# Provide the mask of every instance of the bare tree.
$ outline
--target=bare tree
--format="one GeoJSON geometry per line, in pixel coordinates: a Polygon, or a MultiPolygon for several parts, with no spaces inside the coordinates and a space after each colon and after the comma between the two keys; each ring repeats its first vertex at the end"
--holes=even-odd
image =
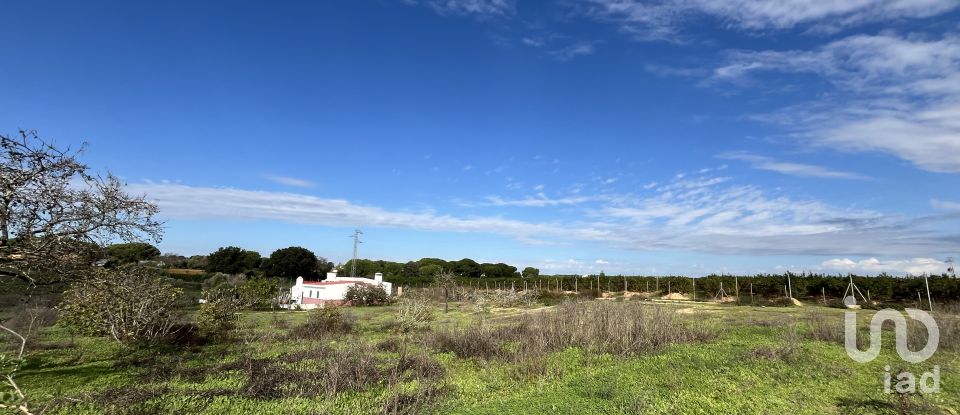
{"type": "MultiPolygon", "coordinates": [[[[142,240],[160,241],[163,224],[153,218],[159,208],[141,196],[131,196],[126,193],[123,184],[113,175],[107,174],[106,178],[90,172],[89,167],[77,160],[85,146],[76,151],[58,148],[51,142],[43,140],[33,131],[20,131],[14,136],[0,135],[0,278],[15,278],[33,285],[43,280],[76,277],[90,268],[92,260],[108,241],[119,239],[127,241],[142,240]]],[[[0,324],[1,329],[19,339],[20,347],[15,357],[0,353],[0,374],[13,393],[0,393],[0,408],[30,415],[24,394],[13,378],[22,361],[27,339],[16,331],[0,324]]]]}
{"type": "Polygon", "coordinates": [[[162,223],[153,218],[159,210],[155,204],[146,200],[144,196],[131,196],[126,193],[123,184],[113,175],[101,176],[90,172],[89,167],[76,159],[83,152],[85,145],[76,151],[57,148],[53,143],[43,140],[33,131],[21,131],[15,136],[0,135],[0,278],[16,278],[35,285],[42,278],[75,276],[76,272],[90,266],[91,255],[99,251],[99,247],[112,240],[160,240],[162,233],[162,223]]]}
{"type": "Polygon", "coordinates": [[[448,312],[449,294],[450,289],[455,288],[456,284],[455,275],[449,271],[441,270],[434,275],[433,284],[443,290],[444,300],[444,313],[448,312]]]}

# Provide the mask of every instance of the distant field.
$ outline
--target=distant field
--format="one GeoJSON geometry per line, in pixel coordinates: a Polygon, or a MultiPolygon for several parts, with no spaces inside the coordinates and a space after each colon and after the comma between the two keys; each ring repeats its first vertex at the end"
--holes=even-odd
{"type": "Polygon", "coordinates": [[[175,268],[171,268],[166,270],[168,274],[180,276],[202,276],[206,274],[205,270],[191,269],[175,268]]]}
{"type": "MultiPolygon", "coordinates": [[[[662,303],[618,298],[547,307],[478,309],[471,303],[453,303],[449,313],[442,313],[442,304],[433,304],[435,318],[426,328],[403,334],[393,328],[398,306],[355,308],[345,311],[356,326],[347,333],[321,333],[303,326],[311,312],[254,312],[242,314],[240,327],[229,341],[135,352],[125,351],[106,338],[72,337],[60,327],[46,328],[39,343],[34,345],[19,379],[24,390],[43,401],[61,398],[48,413],[73,414],[128,413],[302,414],[452,413],[461,414],[507,414],[546,413],[589,414],[644,413],[669,414],[848,414],[956,413],[960,405],[960,354],[956,343],[957,315],[939,315],[940,324],[954,333],[930,361],[908,365],[899,360],[889,330],[879,359],[864,365],[850,360],[841,344],[843,310],[811,306],[783,308],[741,307],[708,303],[662,303]],[[940,365],[942,393],[900,399],[881,391],[885,365],[920,373],[940,365]]],[[[860,324],[865,324],[872,311],[861,311],[860,324]]]]}

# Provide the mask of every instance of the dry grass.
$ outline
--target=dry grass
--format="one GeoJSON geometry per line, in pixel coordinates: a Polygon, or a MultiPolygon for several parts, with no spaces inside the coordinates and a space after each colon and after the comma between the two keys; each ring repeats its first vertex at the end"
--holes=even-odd
{"type": "Polygon", "coordinates": [[[586,350],[621,355],[633,355],[661,350],[672,344],[706,341],[714,336],[704,328],[678,316],[672,309],[629,302],[618,303],[604,302],[567,302],[548,312],[526,314],[521,321],[524,339],[520,350],[529,349],[560,350],[570,347],[580,347],[586,350]]]}
{"type": "Polygon", "coordinates": [[[781,336],[779,346],[761,346],[753,349],[746,354],[748,358],[756,359],[775,360],[789,362],[795,358],[801,349],[801,338],[796,324],[789,324],[786,328],[781,336]]]}
{"type": "Polygon", "coordinates": [[[410,392],[399,392],[394,394],[387,398],[382,413],[385,414],[418,414],[428,412],[427,410],[452,392],[452,388],[448,385],[444,384],[425,384],[423,385],[418,385],[416,389],[410,392]]]}
{"type": "Polygon", "coordinates": [[[683,319],[670,309],[627,302],[566,302],[552,310],[523,314],[518,322],[500,326],[487,326],[476,324],[457,329],[436,331],[429,339],[428,344],[440,351],[455,353],[458,357],[475,357],[487,359],[508,355],[505,350],[510,350],[521,356],[536,356],[577,346],[589,352],[606,353],[625,356],[658,351],[672,344],[705,341],[714,337],[705,328],[683,319]],[[516,348],[505,347],[509,343],[516,344],[516,348]]]}
{"type": "Polygon", "coordinates": [[[318,340],[327,338],[331,335],[338,335],[350,333],[353,331],[356,325],[356,317],[352,314],[343,310],[338,307],[327,307],[323,308],[318,308],[310,311],[306,322],[294,328],[290,331],[288,336],[293,339],[307,339],[318,340]]]}
{"type": "Polygon", "coordinates": [[[428,345],[442,352],[451,352],[462,358],[470,358],[475,357],[489,359],[499,356],[503,349],[502,344],[504,339],[496,336],[496,330],[488,326],[476,325],[471,325],[463,328],[435,331],[428,339],[428,345]]]}
{"type": "MultiPolygon", "coordinates": [[[[843,345],[845,341],[845,330],[843,321],[841,317],[820,312],[815,312],[805,316],[804,321],[807,325],[808,330],[805,334],[808,339],[816,340],[843,345]]],[[[861,341],[860,336],[858,336],[858,343],[861,341]]]]}

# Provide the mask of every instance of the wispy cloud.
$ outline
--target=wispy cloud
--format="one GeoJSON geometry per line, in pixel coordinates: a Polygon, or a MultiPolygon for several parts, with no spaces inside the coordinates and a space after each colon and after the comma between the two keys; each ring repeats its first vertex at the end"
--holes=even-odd
{"type": "Polygon", "coordinates": [[[265,178],[276,183],[288,186],[306,188],[315,187],[315,183],[311,181],[303,179],[285,176],[269,175],[264,175],[264,179],[265,178]]]}
{"type": "Polygon", "coordinates": [[[744,161],[750,164],[752,168],[762,170],[772,171],[787,175],[802,177],[841,179],[868,180],[869,177],[856,173],[835,170],[821,166],[806,164],[781,161],[773,158],[754,154],[749,152],[739,151],[720,154],[718,158],[729,160],[737,160],[744,161]]]}
{"type": "Polygon", "coordinates": [[[528,46],[535,47],[539,48],[545,45],[546,41],[540,38],[528,37],[523,37],[521,40],[522,43],[528,46]]]}
{"type": "Polygon", "coordinates": [[[827,270],[840,271],[854,273],[861,273],[874,274],[884,272],[894,274],[898,274],[902,273],[915,275],[930,274],[941,274],[945,272],[947,267],[945,263],[936,259],[930,258],[915,258],[903,260],[880,260],[876,258],[870,258],[857,261],[847,258],[837,258],[822,262],[821,266],[827,270]]]}
{"type": "Polygon", "coordinates": [[[131,191],[145,194],[159,203],[163,215],[169,218],[200,218],[266,220],[333,226],[361,226],[410,229],[443,232],[473,232],[503,235],[529,244],[551,244],[584,241],[622,249],[647,251],[664,249],[727,254],[852,255],[857,256],[928,255],[960,250],[960,232],[939,229],[939,221],[957,219],[949,215],[931,216],[922,219],[891,217],[867,210],[834,207],[820,201],[772,195],[755,186],[730,184],[730,178],[692,175],[679,178],[650,190],[652,194],[640,197],[628,194],[550,198],[542,194],[513,201],[491,196],[485,206],[520,206],[564,209],[563,219],[538,222],[492,215],[480,216],[461,216],[430,211],[403,211],[293,193],[256,191],[227,188],[198,187],[169,183],[145,183],[131,186],[131,191]]]}
{"type": "Polygon", "coordinates": [[[886,33],[877,36],[857,35],[838,40],[811,51],[736,51],[729,54],[727,63],[715,69],[712,78],[715,82],[731,82],[738,83],[764,73],[817,74],[837,87],[830,99],[796,105],[753,117],[759,120],[779,124],[793,131],[794,135],[819,147],[848,152],[882,152],[902,158],[925,170],[944,173],[960,173],[960,129],[960,60],[960,36],[951,33],[939,39],[927,39],[886,33]]]}
{"type": "Polygon", "coordinates": [[[577,196],[573,197],[553,198],[548,197],[543,192],[539,192],[534,196],[530,196],[520,199],[505,199],[499,196],[487,196],[487,205],[494,206],[538,207],[549,207],[567,205],[573,205],[580,204],[597,200],[597,197],[577,196]]]}
{"type": "Polygon", "coordinates": [[[576,226],[518,221],[493,216],[481,217],[459,217],[428,212],[413,212],[393,211],[374,206],[361,205],[338,199],[329,199],[293,193],[244,190],[231,188],[200,187],[165,183],[130,184],[129,189],[135,193],[143,193],[159,204],[163,215],[169,218],[195,218],[272,220],[296,223],[336,226],[366,226],[454,232],[478,232],[498,234],[524,239],[555,237],[578,240],[601,240],[609,236],[608,231],[581,224],[576,226]]]}
{"type": "Polygon", "coordinates": [[[709,17],[717,20],[727,27],[738,30],[751,31],[784,30],[804,26],[813,32],[832,32],[842,28],[874,22],[906,18],[917,18],[933,16],[955,9],[960,3],[956,0],[926,0],[914,2],[906,1],[872,0],[853,1],[845,0],[822,0],[818,1],[796,0],[668,0],[655,1],[634,0],[589,0],[585,9],[587,15],[619,25],[621,30],[643,40],[683,41],[688,37],[686,27],[698,18],[709,17]]]}
{"type": "Polygon", "coordinates": [[[589,41],[579,41],[558,49],[553,50],[548,52],[549,55],[554,57],[559,60],[563,61],[567,61],[577,57],[591,55],[595,52],[596,48],[595,45],[599,42],[589,41]]]}
{"type": "Polygon", "coordinates": [[[505,16],[515,13],[515,6],[514,1],[510,0],[403,0],[403,2],[409,5],[424,5],[431,8],[441,15],[473,15],[481,17],[494,16],[505,16]]]}
{"type": "Polygon", "coordinates": [[[960,202],[946,201],[936,199],[931,200],[931,204],[935,209],[952,211],[956,211],[960,212],[960,202]]]}

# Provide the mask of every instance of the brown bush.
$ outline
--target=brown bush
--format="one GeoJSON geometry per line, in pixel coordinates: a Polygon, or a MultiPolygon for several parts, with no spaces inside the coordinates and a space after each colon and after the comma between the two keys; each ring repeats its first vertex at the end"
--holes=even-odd
{"type": "Polygon", "coordinates": [[[300,339],[310,339],[317,340],[326,338],[331,335],[336,335],[349,333],[353,331],[356,325],[356,319],[354,315],[344,311],[339,307],[326,307],[314,309],[310,311],[306,322],[298,326],[293,328],[289,334],[289,338],[300,339]]]}
{"type": "Polygon", "coordinates": [[[572,347],[579,347],[589,350],[621,355],[632,355],[661,350],[671,344],[706,341],[714,336],[703,327],[683,320],[671,309],[631,302],[568,302],[562,304],[552,311],[526,314],[522,320],[522,339],[519,350],[536,352],[540,350],[554,351],[572,347]]]}
{"type": "Polygon", "coordinates": [[[428,342],[433,348],[443,352],[451,352],[462,358],[468,358],[477,357],[485,359],[490,359],[502,353],[502,339],[495,335],[495,331],[489,327],[478,325],[471,325],[467,327],[433,332],[428,342]]]}
{"type": "Polygon", "coordinates": [[[939,313],[934,316],[938,324],[940,335],[940,347],[945,350],[952,351],[960,350],[960,316],[941,313],[939,313]]]}
{"type": "Polygon", "coordinates": [[[369,346],[361,344],[342,349],[322,348],[312,349],[284,356],[279,359],[245,358],[233,363],[221,366],[219,370],[239,370],[248,378],[240,390],[241,395],[256,399],[274,399],[292,397],[311,397],[325,394],[330,395],[345,392],[357,392],[366,390],[377,385],[397,383],[412,380],[430,381],[442,379],[446,373],[443,367],[425,354],[402,354],[394,364],[390,365],[383,358],[379,358],[369,346]]]}
{"type": "Polygon", "coordinates": [[[397,361],[395,373],[410,380],[416,379],[423,380],[436,380],[441,379],[445,376],[446,372],[442,365],[425,353],[420,352],[413,354],[402,353],[397,361]]]}
{"type": "Polygon", "coordinates": [[[399,352],[404,346],[403,340],[398,337],[392,336],[377,343],[376,348],[377,350],[387,352],[399,352]]]}
{"type": "Polygon", "coordinates": [[[776,347],[770,346],[761,346],[753,349],[747,353],[747,358],[758,359],[788,361],[793,360],[801,348],[800,336],[796,325],[791,323],[786,329],[781,337],[780,345],[776,347]]]}
{"type": "Polygon", "coordinates": [[[632,302],[566,302],[552,310],[525,314],[515,323],[498,326],[486,326],[475,324],[464,328],[437,331],[427,343],[438,350],[452,352],[461,357],[476,357],[488,359],[504,354],[506,343],[516,343],[517,347],[509,355],[535,356],[572,347],[580,347],[587,351],[623,355],[630,355],[658,351],[672,344],[705,341],[714,336],[703,327],[682,319],[669,309],[632,302]]]}
{"type": "Polygon", "coordinates": [[[806,315],[803,319],[807,326],[808,330],[805,335],[809,339],[844,345],[845,340],[845,328],[842,316],[831,316],[821,312],[806,315]]]}

